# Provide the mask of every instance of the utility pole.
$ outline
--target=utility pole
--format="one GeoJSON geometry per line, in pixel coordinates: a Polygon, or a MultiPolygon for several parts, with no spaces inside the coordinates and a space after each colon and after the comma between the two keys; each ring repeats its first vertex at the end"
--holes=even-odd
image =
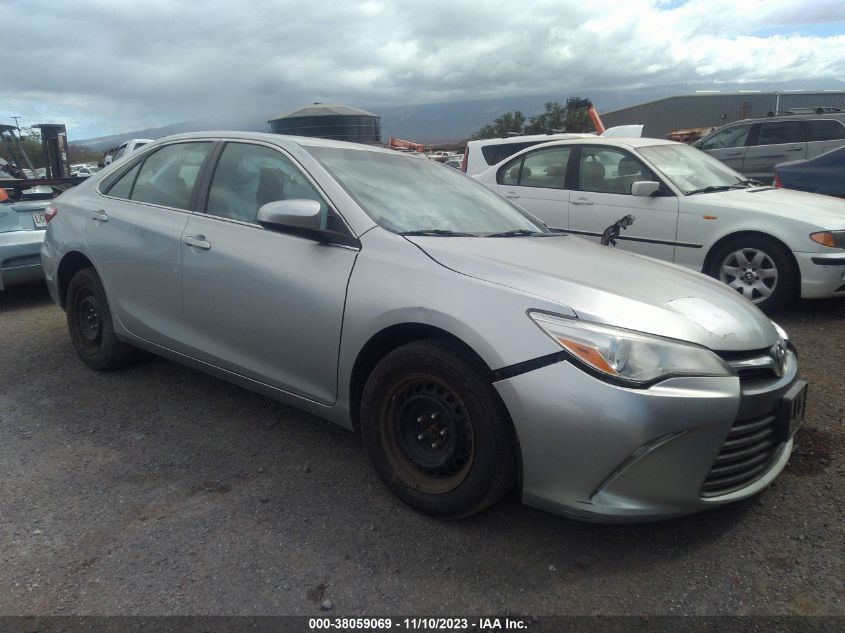
{"type": "Polygon", "coordinates": [[[10,118],[14,119],[16,123],[16,125],[15,127],[17,128],[18,132],[20,132],[20,128],[18,122],[21,117],[19,116],[10,116],[10,118]]]}

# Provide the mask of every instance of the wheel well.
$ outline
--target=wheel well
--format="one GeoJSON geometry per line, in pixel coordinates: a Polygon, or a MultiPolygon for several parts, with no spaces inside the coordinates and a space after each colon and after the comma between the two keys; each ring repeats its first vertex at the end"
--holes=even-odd
{"type": "Polygon", "coordinates": [[[66,308],[66,298],[67,292],[70,282],[75,274],[80,270],[87,268],[93,268],[93,265],[87,257],[81,253],[76,251],[71,251],[65,255],[59,265],[57,273],[57,282],[60,304],[62,308],[66,308]]]}
{"type": "Polygon", "coordinates": [[[787,253],[789,258],[792,263],[797,274],[801,273],[796,259],[790,248],[783,242],[779,239],[769,234],[757,231],[740,231],[725,236],[721,238],[710,248],[705,259],[702,272],[708,274],[713,262],[715,254],[724,243],[739,237],[757,237],[769,240],[777,244],[787,253]]]}
{"type": "Polygon", "coordinates": [[[433,338],[445,340],[456,346],[467,358],[492,380],[493,372],[476,352],[461,339],[446,331],[431,325],[415,323],[406,323],[391,326],[375,334],[364,346],[359,353],[354,364],[350,380],[350,414],[354,428],[358,430],[362,395],[368,378],[379,361],[399,346],[415,341],[433,338]]]}

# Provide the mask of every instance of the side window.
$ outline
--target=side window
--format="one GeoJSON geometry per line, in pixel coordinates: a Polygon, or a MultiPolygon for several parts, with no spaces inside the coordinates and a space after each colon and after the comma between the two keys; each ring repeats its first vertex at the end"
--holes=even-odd
{"type": "Polygon", "coordinates": [[[749,133],[751,129],[751,125],[738,125],[717,132],[712,136],[701,144],[700,150],[711,150],[715,149],[743,147],[747,144],[749,133]]]}
{"type": "Polygon", "coordinates": [[[505,185],[561,189],[565,188],[565,176],[572,147],[556,147],[536,151],[525,155],[504,166],[498,173],[498,183],[505,185]]]}
{"type": "Polygon", "coordinates": [[[499,170],[497,178],[498,184],[505,185],[517,186],[519,182],[519,173],[522,166],[523,157],[519,157],[519,158],[509,163],[499,170]]]}
{"type": "Polygon", "coordinates": [[[613,148],[598,148],[582,147],[579,165],[579,190],[603,193],[630,194],[632,183],[639,181],[653,181],[657,180],[653,173],[638,160],[624,151],[613,148]]]}
{"type": "Polygon", "coordinates": [[[807,142],[845,139],[845,127],[840,121],[833,119],[828,120],[804,120],[804,128],[807,142]]]}
{"type": "Polygon", "coordinates": [[[756,145],[767,145],[804,142],[804,138],[801,121],[780,121],[778,122],[769,122],[761,124],[756,145]]]}
{"type": "Polygon", "coordinates": [[[571,147],[557,147],[535,151],[526,155],[520,177],[520,186],[564,189],[564,181],[567,168],[572,149],[571,147]]]}
{"type": "Polygon", "coordinates": [[[120,158],[125,154],[126,148],[126,144],[123,144],[117,151],[114,155],[113,160],[116,160],[120,158]]]}
{"type": "Polygon", "coordinates": [[[292,162],[279,152],[264,146],[241,143],[227,143],[214,171],[206,209],[207,214],[254,223],[258,209],[265,204],[273,201],[295,199],[308,199],[320,202],[322,214],[321,227],[336,231],[346,231],[335,224],[340,222],[336,216],[329,217],[328,206],[304,175],[292,162]]]}
{"type": "Polygon", "coordinates": [[[189,209],[191,194],[201,166],[213,145],[209,142],[194,142],[169,145],[156,151],[144,160],[130,196],[132,200],[182,209],[189,209]]]}
{"type": "Polygon", "coordinates": [[[140,162],[127,172],[116,181],[112,185],[107,191],[107,195],[119,198],[129,199],[136,177],[140,169],[140,162]]]}

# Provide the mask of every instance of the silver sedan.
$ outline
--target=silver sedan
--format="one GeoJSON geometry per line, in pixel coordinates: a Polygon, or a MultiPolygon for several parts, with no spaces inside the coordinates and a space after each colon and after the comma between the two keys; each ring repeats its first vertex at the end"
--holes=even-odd
{"type": "Polygon", "coordinates": [[[587,520],[646,520],[694,512],[750,496],[772,482],[786,464],[803,411],[807,384],[798,379],[797,357],[785,333],[740,295],[699,273],[548,230],[541,222],[462,173],[385,150],[319,139],[248,133],[200,133],[164,138],[59,197],[53,203],[42,255],[51,296],[66,312],[71,340],[83,362],[99,372],[125,366],[140,347],[209,372],[360,432],[369,458],[386,485],[410,507],[450,519],[482,511],[517,486],[526,503],[587,520]]]}

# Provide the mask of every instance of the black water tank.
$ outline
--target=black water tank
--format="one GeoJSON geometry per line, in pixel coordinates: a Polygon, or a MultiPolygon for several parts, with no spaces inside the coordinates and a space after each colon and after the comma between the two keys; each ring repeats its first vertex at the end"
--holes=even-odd
{"type": "Polygon", "coordinates": [[[317,103],[310,106],[306,106],[279,116],[268,121],[271,133],[316,137],[354,142],[381,144],[380,117],[372,113],[345,105],[325,105],[317,103]]]}

